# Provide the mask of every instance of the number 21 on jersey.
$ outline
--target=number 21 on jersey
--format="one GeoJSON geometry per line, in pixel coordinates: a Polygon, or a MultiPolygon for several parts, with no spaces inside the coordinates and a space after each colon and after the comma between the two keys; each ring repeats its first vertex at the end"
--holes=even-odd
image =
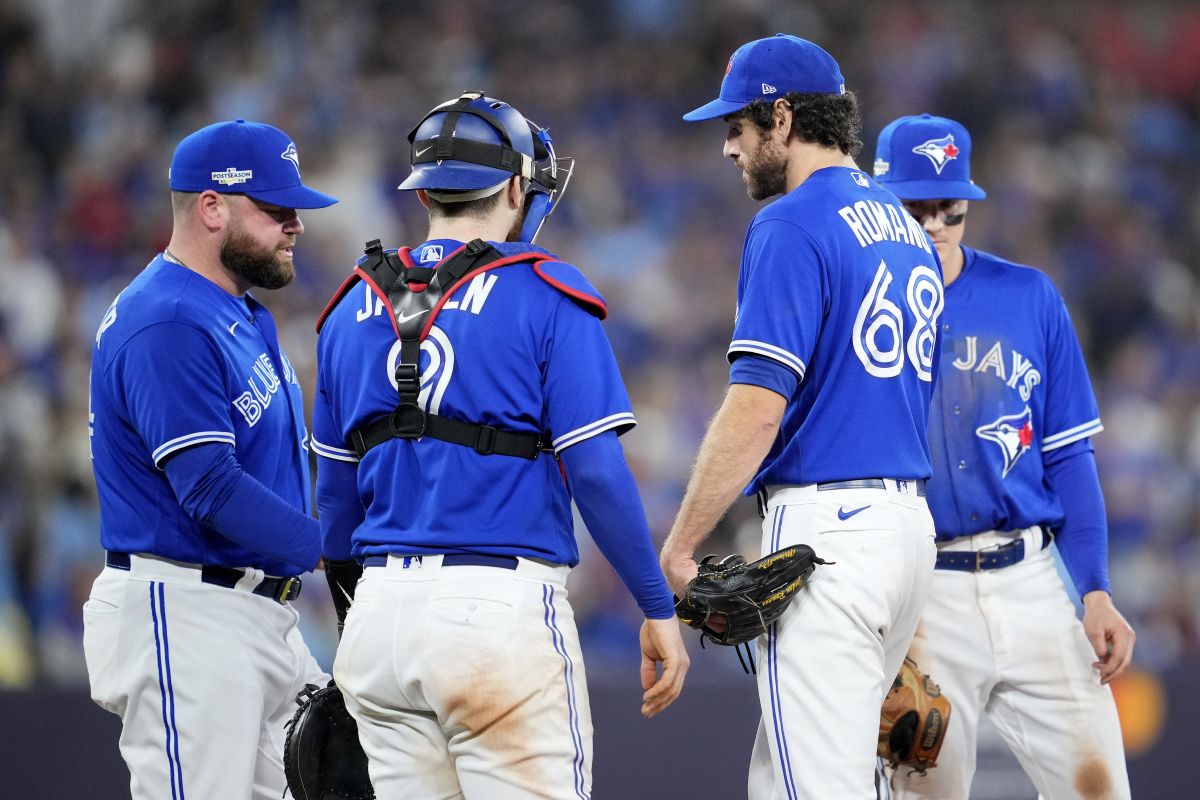
{"type": "Polygon", "coordinates": [[[944,290],[937,273],[927,266],[917,266],[910,274],[905,294],[908,307],[916,323],[905,339],[905,319],[900,307],[886,296],[894,277],[885,262],[881,261],[868,292],[861,303],[853,327],[852,342],[856,354],[868,373],[876,377],[887,378],[899,376],[907,358],[922,381],[931,382],[937,323],[944,306],[944,290]]]}

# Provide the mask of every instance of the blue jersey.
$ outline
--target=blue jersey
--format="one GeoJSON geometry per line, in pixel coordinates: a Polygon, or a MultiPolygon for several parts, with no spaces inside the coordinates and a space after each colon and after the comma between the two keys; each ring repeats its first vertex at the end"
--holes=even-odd
{"type": "MultiPolygon", "coordinates": [[[[557,452],[610,429],[622,433],[636,424],[611,348],[598,318],[570,296],[599,297],[574,266],[548,260],[535,270],[528,262],[502,266],[463,282],[450,296],[421,347],[421,405],[429,413],[512,431],[547,434],[557,452]]],[[[324,536],[348,536],[353,525],[353,554],[357,557],[388,552],[421,554],[466,552],[531,557],[572,565],[578,561],[569,494],[556,458],[544,455],[533,460],[501,455],[479,455],[473,449],[427,437],[419,441],[393,439],[368,451],[356,468],[361,518],[321,504],[326,470],[318,470],[318,503],[324,536]]],[[[348,442],[349,432],[392,411],[399,401],[394,375],[401,347],[383,304],[364,281],[352,287],[328,313],[318,338],[318,392],[314,406],[313,449],[325,459],[358,462],[348,442]]],[[[420,266],[431,266],[461,247],[461,242],[439,239],[411,251],[420,266]]],[[[498,244],[504,255],[541,250],[526,244],[498,244]]]]}
{"type": "Polygon", "coordinates": [[[940,263],[926,233],[905,210],[898,199],[858,170],[833,166],[815,172],[797,188],[761,210],[751,222],[744,245],[738,288],[738,309],[729,361],[748,354],[770,359],[794,373],[799,385],[788,401],[778,438],[746,493],[765,486],[883,477],[917,480],[931,475],[926,433],[930,396],[937,372],[938,320],[944,302],[940,263]]]}
{"type": "Polygon", "coordinates": [[[991,530],[1013,530],[1041,524],[1056,528],[1063,521],[1063,511],[1046,478],[1043,455],[1103,430],[1079,343],[1063,300],[1051,281],[1041,272],[965,247],[962,275],[947,288],[941,377],[937,386],[930,421],[930,442],[934,463],[934,478],[928,485],[928,499],[940,540],[991,530]]]}
{"type": "MultiPolygon", "coordinates": [[[[94,341],[90,382],[90,411],[92,454],[101,515],[101,544],[107,550],[151,554],[184,562],[233,567],[256,567],[272,575],[292,575],[301,570],[251,551],[197,522],[183,510],[161,467],[175,453],[201,443],[218,443],[232,447],[242,469],[297,510],[311,514],[311,498],[303,404],[297,375],[279,346],[270,312],[251,297],[235,297],[201,275],[159,256],[119,295],[105,314],[94,341]]],[[[279,537],[295,537],[294,530],[280,530],[279,537]]]]}

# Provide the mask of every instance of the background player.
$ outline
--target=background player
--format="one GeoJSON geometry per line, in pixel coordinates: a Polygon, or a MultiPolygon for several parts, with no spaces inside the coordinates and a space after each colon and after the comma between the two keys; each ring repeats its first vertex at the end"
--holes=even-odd
{"type": "Polygon", "coordinates": [[[935,470],[928,497],[936,525],[939,549],[933,585],[913,647],[914,658],[936,680],[953,705],[953,716],[937,766],[924,775],[900,769],[894,779],[900,797],[967,798],[975,765],[979,715],[991,718],[1044,798],[1119,798],[1130,797],[1117,712],[1108,683],[1125,669],[1132,656],[1134,632],[1112,603],[1107,572],[1107,529],[1104,504],[1089,437],[1103,429],[1080,347],[1061,296],[1045,274],[962,245],[968,201],[987,197],[970,179],[971,141],[965,128],[949,119],[924,115],[898,118],[881,131],[876,151],[875,178],[896,193],[933,239],[941,257],[947,287],[941,372],[930,417],[930,443],[935,470]],[[1051,532],[1085,607],[1081,626],[1047,547],[1051,532]]]}
{"type": "Polygon", "coordinates": [[[942,285],[934,248],[895,198],[858,170],[851,156],[861,147],[858,107],[831,55],[809,41],[781,34],[739,47],[727,66],[719,98],[684,116],[688,121],[724,118],[729,126],[723,151],[741,169],[749,194],[756,201],[783,193],[751,221],[743,250],[728,392],[703,441],[681,509],[662,553],[662,563],[676,593],[698,572],[693,554],[743,487],[764,500],[763,553],[802,541],[835,565],[820,568],[771,633],[759,639],[759,693],[763,714],[752,754],[749,798],[860,798],[872,792],[880,704],[908,649],[934,565],[933,525],[924,498],[924,480],[930,473],[925,429],[936,359],[942,285]]]}
{"type": "MultiPolygon", "coordinates": [[[[344,288],[326,313],[318,340],[318,394],[314,414],[314,449],[321,457],[317,497],[327,556],[343,571],[350,556],[365,565],[335,662],[334,675],[356,720],[374,784],[380,797],[581,798],[590,797],[592,730],[582,658],[564,580],[578,558],[571,513],[572,498],[596,541],[648,616],[641,630],[643,715],[654,716],[677,698],[688,664],[670,594],[656,562],[639,496],[617,437],[636,423],[600,319],[607,313],[602,299],[576,269],[530,243],[569,177],[554,154],[549,136],[504,102],[470,92],[431,111],[411,134],[414,169],[399,189],[416,192],[429,211],[428,241],[404,255],[418,289],[476,238],[517,262],[476,275],[451,293],[420,348],[424,438],[397,440],[388,435],[367,451],[352,433],[397,408],[397,362],[405,358],[387,307],[365,284],[344,288]],[[468,446],[430,436],[434,419],[492,433],[468,446]],[[535,442],[527,457],[490,451],[492,438],[535,442]]],[[[435,311],[400,310],[399,323],[435,311]]]]}
{"type": "Polygon", "coordinates": [[[299,382],[279,344],[271,315],[247,290],[284,287],[294,277],[293,248],[304,227],[294,209],[326,207],[337,200],[302,185],[296,148],[285,133],[267,125],[239,120],[205,127],[179,142],[169,170],[174,223],[170,243],[113,302],[96,333],[91,375],[92,446],[106,564],[84,608],[84,646],[93,700],[122,717],[121,753],[129,768],[133,798],[281,798],[285,788],[282,766],[283,725],[294,709],[293,697],[305,683],[326,680],[299,634],[296,612],[286,604],[299,593],[298,574],[317,566],[320,530],[312,517],[307,448],[299,382]]]}

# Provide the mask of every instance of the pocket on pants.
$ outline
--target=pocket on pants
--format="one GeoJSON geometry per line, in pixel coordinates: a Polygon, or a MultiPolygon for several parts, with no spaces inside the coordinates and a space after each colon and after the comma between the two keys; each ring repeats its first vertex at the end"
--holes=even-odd
{"type": "Polygon", "coordinates": [[[121,638],[121,608],[111,602],[92,597],[83,605],[83,646],[91,696],[94,702],[112,713],[122,715],[127,702],[127,695],[123,689],[123,664],[120,656],[121,638]]]}

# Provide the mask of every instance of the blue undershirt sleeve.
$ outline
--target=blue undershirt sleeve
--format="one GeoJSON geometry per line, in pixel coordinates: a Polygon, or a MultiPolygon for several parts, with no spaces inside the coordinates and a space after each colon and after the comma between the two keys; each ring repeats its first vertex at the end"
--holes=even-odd
{"type": "Polygon", "coordinates": [[[309,571],[318,564],[320,536],[317,521],[307,514],[290,505],[243,469],[236,459],[233,448],[223,443],[205,443],[176,452],[164,463],[164,471],[183,509],[196,521],[248,549],[309,571]]]}
{"type": "Polygon", "coordinates": [[[1108,573],[1108,535],[1106,510],[1092,447],[1089,440],[1084,439],[1053,451],[1046,456],[1045,470],[1048,481],[1062,504],[1065,520],[1055,533],[1055,540],[1060,554],[1080,597],[1094,590],[1112,591],[1108,573]]]}
{"type": "Polygon", "coordinates": [[[352,534],[365,519],[365,510],[360,499],[357,481],[357,464],[330,458],[320,457],[318,461],[316,488],[316,500],[323,543],[323,553],[327,560],[346,560],[352,558],[351,545],[352,534]]]}
{"type": "Polygon", "coordinates": [[[561,455],[573,498],[588,529],[601,552],[613,567],[647,618],[668,619],[674,615],[673,597],[661,572],[638,490],[615,431],[611,430],[586,439],[563,450],[561,455]]]}
{"type": "Polygon", "coordinates": [[[730,354],[730,358],[735,358],[730,367],[730,384],[746,384],[758,386],[775,392],[786,399],[790,399],[794,395],[799,383],[796,373],[774,360],[764,357],[746,353],[730,354]]]}

